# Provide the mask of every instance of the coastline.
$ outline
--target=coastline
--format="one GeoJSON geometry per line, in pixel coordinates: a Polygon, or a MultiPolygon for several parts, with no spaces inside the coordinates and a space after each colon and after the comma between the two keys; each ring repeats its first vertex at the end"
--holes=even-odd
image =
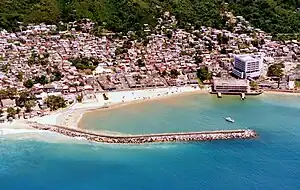
{"type": "Polygon", "coordinates": [[[289,95],[296,96],[300,96],[300,92],[294,92],[282,91],[270,90],[266,90],[268,91],[264,91],[263,94],[267,94],[268,96],[268,94],[275,95],[289,95]]]}
{"type": "MultiPolygon", "coordinates": [[[[188,86],[189,87],[178,87],[158,89],[145,90],[131,91],[123,91],[123,93],[112,97],[112,103],[107,106],[98,102],[99,107],[94,104],[97,102],[92,102],[77,104],[74,111],[69,116],[61,118],[57,121],[56,125],[62,125],[67,127],[85,129],[80,127],[80,122],[86,113],[91,112],[105,111],[119,108],[125,106],[136,104],[140,104],[146,102],[152,101],[161,100],[174,97],[190,95],[195,94],[209,94],[208,89],[201,89],[197,86],[196,88],[188,86]],[[123,100],[123,94],[125,97],[123,100]]],[[[116,92],[111,92],[111,94],[108,93],[108,96],[116,92]]],[[[105,134],[113,134],[109,132],[105,134]]],[[[102,92],[101,95],[102,97],[102,92]]]]}
{"type": "MultiPolygon", "coordinates": [[[[62,137],[61,135],[51,132],[39,131],[30,127],[27,123],[27,121],[38,122],[36,123],[47,125],[57,125],[77,129],[85,129],[80,127],[80,122],[85,113],[103,111],[114,109],[125,106],[135,104],[140,104],[146,102],[171,98],[195,94],[209,94],[208,88],[202,89],[198,87],[185,86],[183,87],[176,87],[152,89],[138,90],[127,91],[107,92],[110,101],[105,101],[103,98],[103,93],[96,94],[96,99],[90,99],[81,103],[76,103],[68,108],[63,110],[59,110],[43,117],[37,117],[26,120],[17,120],[11,123],[0,123],[0,135],[9,136],[9,137],[22,136],[26,138],[38,137],[38,139],[49,141],[55,140],[57,139],[52,137],[54,136],[65,141],[69,141],[71,137],[62,137]]],[[[296,93],[277,91],[264,91],[264,95],[285,95],[300,96],[300,93],[296,93]]],[[[125,134],[107,131],[101,131],[102,134],[115,135],[123,135],[125,134]]]]}
{"type": "Polygon", "coordinates": [[[103,93],[97,93],[95,98],[86,100],[81,103],[76,103],[67,109],[63,111],[58,111],[46,116],[41,117],[37,117],[29,119],[29,121],[36,122],[42,124],[59,125],[72,128],[77,128],[77,125],[86,112],[101,111],[109,110],[133,104],[137,104],[150,101],[163,99],[167,98],[199,93],[200,94],[209,94],[208,88],[201,89],[197,86],[185,86],[181,87],[171,87],[167,88],[147,89],[142,90],[120,91],[106,92],[106,93],[110,100],[104,100],[103,93]]]}
{"type": "MultiPolygon", "coordinates": [[[[44,141],[55,141],[53,142],[62,141],[68,141],[73,138],[62,136],[62,135],[47,131],[41,131],[33,128],[28,125],[28,122],[36,122],[43,125],[55,125],[62,126],[75,129],[78,127],[78,124],[86,112],[101,111],[116,109],[120,107],[129,105],[133,104],[137,104],[150,101],[163,99],[180,96],[195,94],[209,94],[208,89],[201,89],[197,86],[186,86],[182,87],[175,87],[151,89],[126,91],[108,92],[106,93],[110,99],[106,102],[103,97],[103,93],[96,94],[96,99],[90,99],[81,103],[76,103],[69,107],[61,110],[56,111],[48,115],[41,117],[37,117],[31,118],[27,120],[17,120],[10,123],[0,123],[0,136],[4,136],[9,138],[34,139],[40,139],[44,141]]],[[[102,134],[118,135],[122,135],[122,133],[118,133],[107,131],[103,131],[102,134]]]]}

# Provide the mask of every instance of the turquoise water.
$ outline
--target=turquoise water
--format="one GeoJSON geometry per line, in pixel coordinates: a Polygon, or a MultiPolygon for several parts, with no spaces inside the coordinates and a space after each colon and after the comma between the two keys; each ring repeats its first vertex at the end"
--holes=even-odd
{"type": "Polygon", "coordinates": [[[40,189],[88,190],[141,189],[145,190],[160,189],[184,190],[213,189],[300,189],[300,98],[292,96],[270,96],[252,97],[243,102],[236,97],[217,99],[212,96],[194,95],[189,96],[131,106],[96,114],[97,118],[92,119],[87,126],[95,130],[110,130],[125,133],[143,133],[158,132],[240,128],[252,128],[258,131],[260,138],[256,140],[217,141],[211,142],[143,145],[114,145],[92,144],[51,143],[30,140],[2,140],[0,144],[0,180],[1,190],[40,189]],[[226,123],[222,117],[230,116],[236,120],[235,124],[226,123]]]}

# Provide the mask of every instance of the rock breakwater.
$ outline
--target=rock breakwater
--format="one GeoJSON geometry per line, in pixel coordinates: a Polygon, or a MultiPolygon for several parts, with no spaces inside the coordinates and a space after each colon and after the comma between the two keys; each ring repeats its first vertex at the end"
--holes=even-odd
{"type": "Polygon", "coordinates": [[[176,142],[199,141],[223,140],[238,139],[249,139],[256,138],[257,134],[255,130],[246,129],[236,130],[207,131],[199,132],[174,133],[168,133],[140,135],[120,136],[112,136],[99,134],[85,131],[81,130],[52,125],[45,125],[33,122],[30,122],[29,125],[34,128],[41,130],[45,130],[55,132],[71,137],[78,137],[86,139],[93,142],[113,143],[120,144],[140,144],[144,143],[165,142],[176,142]]]}

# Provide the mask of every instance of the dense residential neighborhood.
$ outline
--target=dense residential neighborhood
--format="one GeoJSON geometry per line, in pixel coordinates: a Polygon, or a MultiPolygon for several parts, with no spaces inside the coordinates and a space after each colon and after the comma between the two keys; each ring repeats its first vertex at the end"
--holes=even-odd
{"type": "Polygon", "coordinates": [[[135,32],[131,31],[125,34],[106,31],[96,36],[93,32],[94,23],[87,19],[80,22],[60,23],[67,26],[67,30],[63,31],[57,30],[57,26],[45,24],[22,26],[19,32],[12,33],[4,30],[0,31],[0,91],[1,113],[0,122],[17,118],[27,118],[48,113],[67,106],[80,99],[93,98],[99,92],[134,89],[192,85],[211,84],[214,79],[223,80],[234,80],[238,78],[251,81],[252,87],[267,89],[297,90],[299,84],[297,81],[300,77],[300,65],[298,61],[300,53],[300,44],[297,40],[285,41],[273,41],[270,35],[256,28],[251,27],[247,21],[241,16],[235,16],[230,12],[224,13],[228,19],[227,24],[233,26],[232,31],[216,29],[202,26],[200,30],[195,30],[192,26],[184,30],[175,27],[177,22],[174,16],[167,12],[159,20],[155,30],[150,30],[146,23],[143,28],[146,36],[143,40],[136,37],[135,32]],[[261,58],[256,67],[251,65],[257,56],[261,58]],[[255,75],[250,74],[252,68],[255,75]],[[245,57],[237,60],[236,57],[245,57]],[[248,70],[244,68],[248,66],[248,70]]]}

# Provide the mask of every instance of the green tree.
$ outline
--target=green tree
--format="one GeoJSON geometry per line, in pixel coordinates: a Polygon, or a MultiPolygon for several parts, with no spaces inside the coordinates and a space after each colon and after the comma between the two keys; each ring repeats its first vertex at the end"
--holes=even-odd
{"type": "Polygon", "coordinates": [[[7,110],[7,115],[8,113],[7,117],[10,117],[15,118],[15,116],[17,113],[16,109],[15,109],[12,107],[8,107],[7,110]]]}
{"type": "Polygon", "coordinates": [[[274,64],[269,67],[267,73],[268,76],[272,77],[276,77],[281,78],[283,76],[283,72],[284,64],[280,63],[276,64],[274,64]]]}
{"type": "Polygon", "coordinates": [[[251,81],[250,84],[251,89],[257,90],[258,89],[258,85],[256,81],[251,81]]]}
{"type": "Polygon", "coordinates": [[[176,16],[178,23],[174,26],[180,28],[191,29],[190,23],[196,29],[200,29],[201,26],[208,26],[216,28],[224,28],[226,21],[221,14],[226,10],[232,11],[236,15],[242,15],[253,25],[266,31],[272,33],[293,33],[300,32],[300,13],[296,11],[299,5],[299,1],[289,0],[225,0],[165,0],[100,0],[102,1],[82,0],[10,0],[8,4],[6,1],[0,1],[0,24],[1,28],[15,31],[19,30],[18,22],[31,23],[39,23],[43,22],[49,24],[55,23],[59,25],[59,30],[65,30],[66,25],[57,23],[61,20],[65,22],[79,20],[83,18],[87,18],[91,19],[97,23],[94,33],[102,33],[103,29],[108,29],[117,32],[137,31],[135,35],[143,36],[143,25],[148,23],[151,30],[157,23],[157,18],[162,17],[162,13],[167,11],[176,16]]]}
{"type": "Polygon", "coordinates": [[[19,114],[21,111],[22,110],[18,107],[17,106],[16,113],[17,114],[19,114]]]}
{"type": "Polygon", "coordinates": [[[63,98],[59,96],[51,95],[47,97],[44,102],[45,102],[45,104],[49,107],[51,111],[57,110],[57,109],[66,107],[66,104],[64,98],[63,98]]]}
{"type": "Polygon", "coordinates": [[[43,85],[48,84],[48,80],[45,75],[43,75],[39,77],[35,77],[35,78],[34,82],[37,83],[39,83],[43,85]]]}
{"type": "Polygon", "coordinates": [[[86,70],[84,69],[96,70],[94,69],[98,66],[99,62],[97,59],[84,57],[82,58],[73,58],[68,60],[73,63],[71,64],[77,68],[75,69],[86,70]]]}
{"type": "Polygon", "coordinates": [[[181,74],[180,73],[178,70],[174,69],[173,68],[170,72],[172,78],[178,78],[176,77],[181,74]]]}
{"type": "Polygon", "coordinates": [[[27,100],[26,102],[25,100],[24,107],[26,108],[26,112],[31,112],[33,107],[36,106],[36,102],[33,100],[27,100]]]}
{"type": "Polygon", "coordinates": [[[34,84],[33,80],[29,79],[27,80],[22,84],[27,88],[32,88],[34,84]]]}
{"type": "Polygon", "coordinates": [[[78,95],[76,98],[76,99],[80,104],[82,102],[83,98],[83,96],[82,95],[78,95]]]}
{"type": "Polygon", "coordinates": [[[35,101],[36,99],[35,95],[33,94],[29,91],[20,91],[18,94],[18,96],[16,100],[16,105],[20,107],[23,107],[26,101],[30,101],[31,100],[35,101]]]}
{"type": "Polygon", "coordinates": [[[208,67],[204,66],[206,67],[201,67],[201,68],[197,70],[197,76],[200,80],[202,82],[206,80],[210,80],[212,78],[212,74],[213,73],[209,72],[208,67]]]}
{"type": "Polygon", "coordinates": [[[15,88],[7,88],[6,91],[7,95],[10,99],[14,99],[16,97],[17,93],[17,89],[15,88]]]}
{"type": "Polygon", "coordinates": [[[56,70],[52,73],[53,75],[52,81],[60,81],[61,79],[62,77],[63,79],[63,76],[61,72],[57,70],[56,70]]]}

